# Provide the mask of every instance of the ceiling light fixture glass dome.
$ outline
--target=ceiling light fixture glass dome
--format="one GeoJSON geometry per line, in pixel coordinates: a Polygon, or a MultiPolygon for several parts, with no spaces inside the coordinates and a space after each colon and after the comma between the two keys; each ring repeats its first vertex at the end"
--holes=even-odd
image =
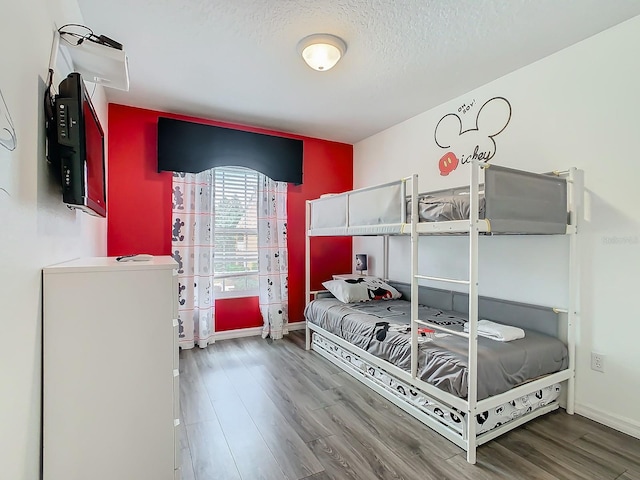
{"type": "Polygon", "coordinates": [[[345,53],[347,48],[346,43],[339,37],[329,34],[313,34],[302,39],[298,44],[298,51],[302,56],[305,62],[313,69],[319,71],[326,71],[335,66],[335,65],[345,53]]]}

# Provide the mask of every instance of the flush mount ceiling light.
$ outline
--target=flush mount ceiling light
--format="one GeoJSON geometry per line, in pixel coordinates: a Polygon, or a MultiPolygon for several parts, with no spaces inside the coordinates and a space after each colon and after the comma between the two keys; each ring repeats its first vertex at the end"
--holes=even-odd
{"type": "Polygon", "coordinates": [[[329,34],[313,34],[302,39],[298,44],[298,51],[309,66],[315,70],[320,71],[325,71],[331,69],[340,59],[345,54],[347,47],[345,42],[339,37],[329,34]]]}

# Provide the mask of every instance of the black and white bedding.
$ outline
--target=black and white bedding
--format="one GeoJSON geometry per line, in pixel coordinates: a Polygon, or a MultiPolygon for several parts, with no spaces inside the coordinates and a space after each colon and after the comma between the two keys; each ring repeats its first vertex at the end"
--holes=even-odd
{"type": "MultiPolygon", "coordinates": [[[[405,370],[410,371],[410,302],[403,300],[392,300],[345,304],[334,298],[315,299],[305,310],[305,318],[310,322],[362,349],[405,370]]],[[[478,341],[478,400],[502,393],[522,383],[540,376],[564,369],[568,366],[568,354],[566,346],[559,339],[527,330],[524,338],[508,342],[502,342],[480,337],[478,341]]],[[[448,334],[436,333],[419,337],[418,375],[420,379],[461,398],[466,398],[468,375],[468,339],[448,334]]],[[[467,319],[463,314],[419,306],[419,319],[461,331],[467,319]]]]}

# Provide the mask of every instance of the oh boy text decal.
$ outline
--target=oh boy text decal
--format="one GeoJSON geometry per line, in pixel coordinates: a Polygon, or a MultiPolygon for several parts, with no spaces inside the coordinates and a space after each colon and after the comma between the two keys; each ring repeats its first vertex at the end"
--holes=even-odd
{"type": "Polygon", "coordinates": [[[496,143],[494,138],[505,129],[511,119],[511,104],[503,97],[495,97],[488,100],[480,107],[474,121],[473,116],[473,108],[476,104],[475,98],[468,104],[464,104],[458,108],[457,113],[450,113],[442,117],[436,126],[434,133],[435,143],[441,148],[448,151],[440,158],[438,166],[441,175],[445,176],[457,169],[459,165],[468,163],[475,159],[485,163],[491,160],[496,152],[496,143]],[[464,130],[465,125],[471,127],[464,130]]]}

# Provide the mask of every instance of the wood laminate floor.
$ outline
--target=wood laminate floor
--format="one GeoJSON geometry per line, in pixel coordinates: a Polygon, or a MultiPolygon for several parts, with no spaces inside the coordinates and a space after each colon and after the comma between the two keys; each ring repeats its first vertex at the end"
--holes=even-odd
{"type": "Polygon", "coordinates": [[[459,480],[470,479],[544,479],[640,480],[640,441],[577,415],[569,416],[562,410],[541,417],[479,448],[477,465],[468,465],[464,451],[440,436],[315,353],[305,351],[303,332],[293,332],[283,340],[274,342],[255,337],[220,341],[206,348],[180,351],[182,480],[260,479],[289,480],[398,479],[416,480],[445,479],[459,480]]]}

